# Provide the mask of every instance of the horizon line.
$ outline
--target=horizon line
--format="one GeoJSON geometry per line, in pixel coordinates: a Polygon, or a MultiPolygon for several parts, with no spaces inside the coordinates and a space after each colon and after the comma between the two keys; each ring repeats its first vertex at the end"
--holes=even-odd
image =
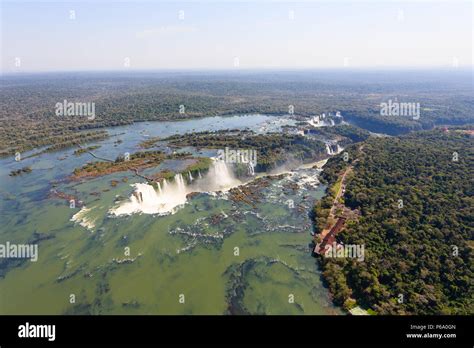
{"type": "Polygon", "coordinates": [[[148,72],[181,73],[218,72],[232,73],[247,72],[293,72],[316,71],[346,71],[348,72],[361,71],[448,71],[452,72],[459,71],[469,71],[474,72],[474,63],[473,65],[453,66],[396,66],[374,67],[357,66],[349,67],[273,67],[237,68],[139,68],[135,69],[131,68],[117,69],[87,69],[65,70],[22,70],[0,71],[0,76],[19,75],[57,74],[66,73],[133,73],[148,72]]]}

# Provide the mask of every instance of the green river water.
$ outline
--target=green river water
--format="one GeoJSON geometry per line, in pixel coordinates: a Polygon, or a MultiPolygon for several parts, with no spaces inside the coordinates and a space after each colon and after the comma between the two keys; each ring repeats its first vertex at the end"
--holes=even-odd
{"type": "MultiPolygon", "coordinates": [[[[319,171],[315,169],[300,169],[270,180],[270,185],[260,190],[261,200],[254,205],[231,201],[226,193],[200,193],[190,199],[172,215],[138,214],[112,216],[109,211],[117,204],[117,198],[128,199],[133,191],[132,184],[144,181],[128,172],[77,182],[66,180],[74,168],[94,159],[88,154],[74,157],[72,148],[15,162],[12,158],[2,159],[0,194],[0,243],[27,243],[35,233],[48,234],[50,238],[38,242],[39,256],[37,261],[4,262],[0,282],[0,314],[308,314],[341,314],[331,303],[327,289],[323,287],[316,261],[311,255],[310,247],[312,226],[308,213],[315,201],[323,196],[325,187],[317,181],[319,171]],[[51,196],[52,190],[73,194],[85,203],[80,219],[70,220],[81,211],[80,207],[70,208],[66,199],[51,196]],[[32,173],[10,178],[9,172],[27,165],[32,167],[32,173]],[[299,184],[296,190],[287,188],[290,183],[299,184]],[[111,186],[111,180],[119,180],[118,186],[111,186]]],[[[215,117],[189,121],[140,123],[108,130],[114,137],[97,143],[102,146],[94,152],[110,159],[126,151],[137,152],[137,144],[148,136],[162,136],[193,131],[234,128],[279,127],[274,118],[262,114],[230,117],[215,117]]]]}

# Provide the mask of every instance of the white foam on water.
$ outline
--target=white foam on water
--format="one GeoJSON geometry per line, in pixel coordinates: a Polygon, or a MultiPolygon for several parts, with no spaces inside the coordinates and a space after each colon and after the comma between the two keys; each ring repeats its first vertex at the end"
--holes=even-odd
{"type": "Polygon", "coordinates": [[[326,117],[324,113],[323,115],[315,116],[306,121],[307,123],[316,128],[323,127],[330,127],[335,125],[335,123],[333,119],[329,119],[329,123],[327,120],[326,122],[326,117]]]}
{"type": "Polygon", "coordinates": [[[95,219],[91,217],[87,216],[87,214],[93,209],[91,208],[86,208],[84,205],[80,210],[80,211],[73,215],[70,221],[77,223],[81,226],[86,228],[92,231],[95,227],[95,219]]]}

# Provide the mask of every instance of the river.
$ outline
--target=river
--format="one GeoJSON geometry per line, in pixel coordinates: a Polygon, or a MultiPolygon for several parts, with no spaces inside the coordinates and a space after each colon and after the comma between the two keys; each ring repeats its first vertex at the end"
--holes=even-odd
{"type": "MultiPolygon", "coordinates": [[[[306,314],[341,314],[332,304],[327,289],[323,287],[316,261],[311,255],[310,246],[312,225],[308,215],[315,201],[323,197],[325,187],[318,182],[319,170],[304,166],[264,180],[266,184],[251,188],[256,197],[253,203],[232,200],[228,188],[255,183],[226,182],[228,186],[218,193],[204,185],[199,189],[178,185],[174,190],[184,190],[184,196],[169,208],[154,209],[153,200],[162,198],[139,177],[130,172],[118,173],[78,182],[66,180],[74,169],[94,159],[87,153],[80,156],[73,155],[74,149],[67,149],[15,162],[13,158],[2,158],[0,173],[1,214],[0,243],[26,243],[36,232],[50,237],[39,242],[39,256],[36,262],[28,260],[17,264],[1,264],[4,277],[0,279],[0,314],[306,314]],[[55,191],[75,196],[83,204],[71,208],[67,199],[56,197],[55,191]],[[10,178],[9,171],[31,165],[32,173],[10,178]],[[141,201],[133,203],[133,190],[141,189],[141,201]],[[145,203],[151,204],[151,209],[144,208],[145,203]],[[119,183],[111,186],[112,179],[119,183]]],[[[227,129],[277,130],[293,120],[262,115],[226,116],[174,122],[147,122],[107,129],[113,137],[87,145],[101,145],[94,153],[99,156],[114,159],[120,154],[137,152],[139,142],[151,137],[163,137],[195,131],[227,129]]],[[[211,181],[234,179],[228,168],[219,168],[211,181]]],[[[190,149],[195,153],[212,156],[212,151],[190,149]]],[[[163,165],[175,169],[182,164],[171,161],[163,165]]]]}

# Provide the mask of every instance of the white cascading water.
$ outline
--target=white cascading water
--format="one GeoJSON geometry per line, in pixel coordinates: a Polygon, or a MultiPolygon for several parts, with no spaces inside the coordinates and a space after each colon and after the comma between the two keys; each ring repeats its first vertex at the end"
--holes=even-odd
{"type": "Polygon", "coordinates": [[[158,191],[151,185],[144,183],[139,183],[131,185],[136,189],[128,201],[111,210],[111,213],[115,215],[126,215],[141,212],[147,214],[166,214],[174,211],[175,208],[182,205],[186,202],[186,192],[183,179],[177,176],[174,182],[168,184],[168,183],[163,182],[163,188],[158,187],[158,191]]]}
{"type": "Polygon", "coordinates": [[[187,186],[181,174],[176,174],[173,181],[169,182],[164,178],[162,187],[158,182],[158,191],[151,185],[144,183],[139,183],[132,185],[135,189],[129,200],[110,210],[110,213],[117,216],[122,215],[127,215],[135,213],[155,214],[164,215],[176,212],[178,208],[186,203],[188,194],[194,192],[203,192],[226,191],[243,183],[234,176],[232,171],[224,161],[220,160],[215,160],[207,173],[203,176],[199,173],[200,180],[195,180],[187,186]]]}
{"type": "Polygon", "coordinates": [[[307,121],[307,122],[314,127],[319,127],[323,126],[324,122],[320,119],[320,116],[316,116],[307,121]]]}
{"type": "Polygon", "coordinates": [[[203,180],[203,186],[209,188],[204,191],[213,191],[226,190],[242,183],[235,178],[231,170],[228,166],[225,161],[219,160],[214,160],[213,164],[206,175],[203,180]]]}
{"type": "Polygon", "coordinates": [[[191,183],[194,179],[192,175],[191,172],[188,172],[188,177],[191,183]]]}
{"type": "Polygon", "coordinates": [[[326,143],[325,146],[326,144],[326,150],[328,155],[333,155],[334,153],[330,145],[331,144],[326,143]]]}
{"type": "Polygon", "coordinates": [[[250,176],[254,176],[255,174],[254,166],[252,162],[249,162],[248,165],[248,175],[250,176]]]}
{"type": "Polygon", "coordinates": [[[336,143],[337,144],[326,143],[325,145],[326,147],[326,151],[328,155],[334,155],[338,154],[344,150],[340,145],[336,143]],[[336,151],[334,151],[334,146],[336,149],[336,151]]]}
{"type": "Polygon", "coordinates": [[[186,189],[185,183],[183,178],[182,175],[183,174],[178,173],[180,174],[176,174],[174,178],[174,183],[178,184],[177,185],[177,189],[179,192],[180,194],[181,192],[185,193],[186,189]]]}

